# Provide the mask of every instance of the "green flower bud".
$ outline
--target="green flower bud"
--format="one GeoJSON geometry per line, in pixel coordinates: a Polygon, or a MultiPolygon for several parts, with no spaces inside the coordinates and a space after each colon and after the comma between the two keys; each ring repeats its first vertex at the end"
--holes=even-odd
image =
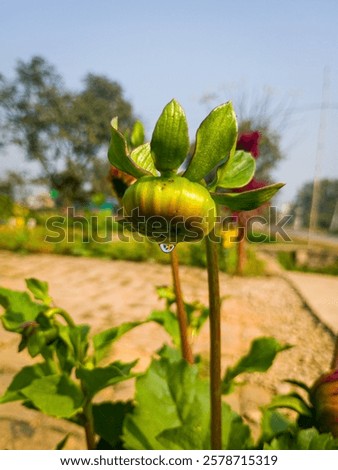
{"type": "Polygon", "coordinates": [[[146,176],[141,178],[134,184],[128,188],[123,198],[124,215],[131,223],[133,229],[160,243],[173,244],[184,241],[199,241],[210,232],[214,226],[216,214],[216,206],[207,189],[198,183],[192,182],[183,177],[175,176],[164,177],[146,176]]]}

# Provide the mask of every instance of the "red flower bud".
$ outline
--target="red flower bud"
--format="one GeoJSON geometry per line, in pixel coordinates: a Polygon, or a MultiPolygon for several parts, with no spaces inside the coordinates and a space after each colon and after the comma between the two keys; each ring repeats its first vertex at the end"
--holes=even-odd
{"type": "Polygon", "coordinates": [[[311,391],[311,400],[316,412],[316,418],[319,429],[323,432],[331,432],[334,437],[338,438],[338,369],[322,375],[314,384],[311,391]]]}
{"type": "Polygon", "coordinates": [[[239,136],[236,147],[237,150],[243,150],[252,154],[253,157],[256,158],[259,156],[259,144],[260,134],[257,130],[252,132],[244,133],[239,136]]]}

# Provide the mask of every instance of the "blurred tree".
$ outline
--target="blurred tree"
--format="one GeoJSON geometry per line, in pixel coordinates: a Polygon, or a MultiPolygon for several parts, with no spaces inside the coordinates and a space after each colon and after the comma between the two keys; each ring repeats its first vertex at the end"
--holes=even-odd
{"type": "MultiPolygon", "coordinates": [[[[28,159],[38,161],[41,167],[39,182],[44,182],[51,188],[59,190],[59,200],[63,205],[71,202],[84,203],[90,196],[94,171],[106,157],[106,151],[110,138],[110,121],[114,116],[119,115],[119,128],[125,129],[133,125],[134,119],[131,105],[123,97],[123,91],[120,85],[104,76],[89,74],[84,78],[84,89],[76,93],[65,90],[62,79],[53,66],[41,57],[33,57],[29,62],[19,61],[16,67],[14,80],[9,80],[0,75],[0,118],[1,132],[7,136],[7,143],[19,146],[28,159]]],[[[107,191],[110,185],[103,184],[107,191]]]]}
{"type": "Polygon", "coordinates": [[[13,215],[13,209],[15,200],[19,201],[23,199],[26,194],[26,185],[23,176],[18,173],[12,171],[8,171],[6,175],[1,178],[0,183],[0,220],[4,220],[13,215]]]}
{"type": "Polygon", "coordinates": [[[93,171],[90,176],[89,182],[91,186],[91,190],[93,194],[100,193],[111,196],[112,192],[111,184],[109,175],[110,169],[110,164],[107,159],[100,159],[98,158],[93,161],[93,171]]]}
{"type": "Polygon", "coordinates": [[[8,219],[13,213],[13,202],[12,198],[8,195],[2,192],[0,186],[0,222],[2,222],[8,219]]]}
{"type": "Polygon", "coordinates": [[[25,179],[23,175],[17,172],[13,171],[7,171],[7,173],[1,178],[0,183],[0,193],[8,195],[12,199],[18,201],[22,201],[27,195],[28,190],[25,179]]]}
{"type": "MultiPolygon", "coordinates": [[[[338,201],[338,179],[322,179],[320,182],[319,193],[318,216],[318,228],[326,230],[330,229],[333,217],[338,201]]],[[[291,211],[293,215],[299,217],[302,227],[309,227],[310,216],[313,192],[313,182],[308,182],[303,185],[299,191],[292,205],[291,211]]]]}
{"type": "Polygon", "coordinates": [[[28,63],[19,61],[16,68],[16,76],[11,82],[3,78],[1,85],[1,105],[3,112],[3,126],[10,142],[21,147],[28,159],[39,161],[46,175],[52,174],[56,163],[62,153],[59,123],[62,112],[62,88],[61,79],[52,66],[39,57],[35,57],[28,63]]]}

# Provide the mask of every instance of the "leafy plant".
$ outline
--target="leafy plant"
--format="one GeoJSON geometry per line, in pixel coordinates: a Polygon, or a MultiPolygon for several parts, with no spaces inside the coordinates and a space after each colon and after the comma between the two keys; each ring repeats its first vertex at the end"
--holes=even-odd
{"type": "MultiPolygon", "coordinates": [[[[165,299],[165,308],[162,310],[154,310],[147,319],[147,321],[153,321],[161,325],[171,337],[174,346],[179,349],[180,347],[180,336],[178,319],[173,307],[177,300],[173,288],[166,286],[160,286],[156,289],[160,299],[165,299]]],[[[193,338],[197,335],[204,324],[207,320],[209,315],[209,309],[199,302],[184,302],[184,308],[187,315],[187,324],[189,332],[189,336],[193,338]]]]}
{"type": "Polygon", "coordinates": [[[297,424],[300,429],[317,428],[319,431],[331,433],[333,437],[338,438],[338,427],[337,423],[338,413],[337,387],[338,379],[338,370],[335,369],[327,373],[321,375],[311,387],[298,380],[287,380],[287,382],[295,386],[298,391],[294,391],[288,394],[278,395],[274,396],[270,404],[266,407],[265,411],[284,409],[294,411],[297,415],[297,424]]]}
{"type": "Polygon", "coordinates": [[[263,372],[267,371],[269,369],[278,353],[285,350],[289,349],[291,346],[287,344],[283,345],[273,338],[269,337],[262,337],[254,340],[248,353],[239,360],[234,366],[227,369],[222,382],[222,390],[224,394],[230,393],[236,384],[234,380],[235,378],[244,373],[263,372]]]}
{"type": "MultiPolygon", "coordinates": [[[[0,288],[0,304],[5,309],[0,319],[6,330],[20,335],[19,352],[25,349],[32,358],[40,358],[40,361],[24,367],[16,374],[8,388],[0,398],[0,404],[18,400],[25,406],[51,416],[76,423],[84,429],[88,449],[211,449],[210,381],[204,375],[199,363],[189,364],[181,357],[178,320],[172,308],[176,301],[174,290],[163,285],[157,288],[159,298],[165,301],[165,309],[153,311],[144,321],[123,323],[98,333],[90,337],[90,328],[86,325],[77,325],[68,313],[53,303],[46,282],[32,278],[25,280],[29,293],[0,288]],[[172,339],[172,344],[163,346],[144,373],[134,373],[133,368],[137,362],[123,363],[117,360],[106,364],[110,349],[121,337],[140,324],[153,321],[163,326],[172,339]],[[96,397],[101,390],[136,376],[136,392],[134,401],[120,402],[97,402],[96,397]],[[153,408],[155,400],[162,402],[153,414],[153,408]]],[[[321,434],[314,430],[316,423],[313,408],[297,395],[274,396],[270,405],[263,409],[260,439],[255,443],[250,429],[241,416],[235,413],[228,404],[222,402],[222,449],[253,449],[312,448],[335,449],[338,441],[329,434],[321,434]],[[293,422],[276,410],[287,407],[299,412],[301,418],[293,422]],[[306,426],[308,433],[301,433],[306,426]]],[[[244,374],[266,371],[273,363],[278,354],[291,346],[281,344],[273,338],[263,337],[254,340],[248,352],[224,373],[222,384],[222,393],[231,393],[238,383],[238,378],[244,374]]],[[[208,317],[208,309],[197,302],[185,303],[190,333],[197,334],[208,317]]],[[[67,443],[68,433],[55,447],[60,450],[67,443]]],[[[294,381],[293,383],[309,390],[305,385],[294,381]]]]}
{"type": "MultiPolygon", "coordinates": [[[[140,126],[129,135],[122,134],[117,128],[117,119],[113,119],[109,152],[109,159],[113,166],[137,180],[125,193],[122,200],[131,228],[160,243],[163,251],[171,254],[174,291],[163,287],[157,291],[166,302],[165,310],[154,311],[144,321],[123,323],[90,337],[90,328],[86,325],[77,325],[67,312],[53,304],[46,283],[33,279],[27,280],[27,287],[31,294],[0,289],[0,304],[6,309],[1,319],[6,330],[20,334],[19,351],[26,349],[32,358],[40,357],[41,361],[19,371],[2,397],[0,403],[17,400],[46,414],[75,422],[84,428],[88,448],[170,449],[337,448],[332,435],[319,434],[315,428],[302,429],[301,419],[294,423],[283,417],[276,409],[287,405],[309,419],[313,416],[310,408],[299,396],[275,397],[262,416],[262,433],[259,441],[254,443],[248,425],[222,401],[222,394],[231,392],[242,373],[265,372],[279,353],[291,346],[281,344],[272,338],[259,338],[254,341],[248,353],[225,371],[222,380],[218,252],[219,240],[215,239],[216,209],[217,203],[235,211],[251,210],[267,202],[283,185],[277,184],[242,192],[236,191],[252,181],[255,165],[253,157],[242,150],[236,151],[237,137],[237,122],[231,103],[226,103],[214,109],[205,119],[197,130],[195,150],[191,159],[187,160],[189,144],[187,123],[183,108],[173,99],[164,109],[155,126],[150,143],[143,143],[144,135],[140,126]],[[125,364],[117,360],[103,366],[101,361],[119,338],[142,323],[151,321],[161,324],[172,338],[174,348],[165,344],[144,374],[134,374],[133,369],[137,360],[125,364]],[[184,240],[189,233],[199,240],[204,236],[205,240],[209,294],[209,308],[184,302],[179,281],[175,244],[184,240]],[[208,317],[210,328],[210,366],[208,379],[201,376],[198,364],[194,363],[187,332],[198,332],[208,317]],[[136,376],[136,394],[134,403],[95,403],[94,399],[101,390],[136,376]],[[161,217],[160,226],[153,223],[157,215],[161,217]],[[154,401],[162,403],[154,413],[154,401]],[[177,316],[172,309],[175,303],[177,316]],[[191,223],[195,216],[197,225],[191,223]],[[156,233],[160,228],[161,239],[156,233]],[[186,169],[179,171],[183,163],[186,169]]],[[[61,448],[66,441],[66,437],[56,447],[61,448]]]]}
{"type": "Polygon", "coordinates": [[[27,287],[34,299],[26,292],[18,292],[0,287],[0,304],[6,309],[0,318],[5,329],[20,336],[19,352],[25,349],[32,358],[40,357],[41,361],[25,367],[16,374],[7,390],[0,399],[0,404],[12,401],[21,401],[24,406],[38,410],[50,416],[67,419],[75,422],[85,429],[88,449],[94,448],[98,445],[96,435],[110,447],[119,446],[116,434],[110,432],[111,422],[115,420],[118,427],[124,412],[129,411],[132,405],[128,403],[92,403],[97,393],[122,381],[128,380],[136,375],[132,370],[138,360],[126,364],[116,360],[102,367],[100,363],[114,343],[127,332],[141,323],[139,322],[125,323],[102,332],[89,339],[90,328],[86,325],[77,325],[68,313],[61,308],[54,306],[48,291],[48,283],[31,278],[26,280],[27,287]],[[102,422],[102,411],[107,418],[102,422]]]}
{"type": "MultiPolygon", "coordinates": [[[[183,359],[174,359],[162,358],[153,361],[146,374],[138,379],[136,387],[135,408],[127,415],[124,426],[123,437],[124,444],[127,449],[166,449],[171,450],[210,449],[210,432],[209,385],[208,380],[200,378],[197,365],[188,365],[183,359]],[[156,413],[152,413],[153,402],[160,399],[167,406],[158,407],[156,413]]],[[[237,414],[231,410],[230,405],[222,404],[223,420],[222,449],[249,449],[253,444],[249,428],[237,414]]]]}
{"type": "MultiPolygon", "coordinates": [[[[218,247],[210,237],[215,234],[216,204],[225,205],[228,209],[239,211],[255,209],[270,200],[283,185],[279,183],[248,191],[236,192],[239,187],[243,187],[251,181],[255,168],[255,160],[250,154],[241,150],[236,151],[238,133],[236,116],[230,101],[213,109],[199,126],[196,135],[194,152],[182,175],[178,169],[186,162],[189,145],[188,125],[184,111],[176,100],[172,100],[164,108],[155,126],[150,143],[132,150],[128,148],[126,138],[118,131],[116,119],[112,122],[111,139],[108,154],[110,163],[119,170],[133,176],[137,181],[128,189],[123,197],[124,216],[130,225],[130,229],[145,235],[159,243],[162,250],[169,253],[173,251],[176,243],[186,240],[197,241],[205,237],[208,274],[210,317],[210,390],[211,412],[211,436],[212,448],[217,449],[221,447],[222,426],[221,385],[221,358],[220,309],[218,247]]],[[[177,313],[179,318],[183,357],[189,362],[193,360],[186,334],[186,320],[180,300],[177,313]]],[[[178,286],[177,265],[176,260],[173,271],[175,288],[178,286]]]]}
{"type": "MultiPolygon", "coordinates": [[[[168,449],[173,450],[186,449],[210,449],[210,385],[208,379],[202,378],[197,364],[190,366],[184,361],[170,348],[166,347],[159,351],[160,359],[154,360],[144,376],[138,378],[136,384],[136,404],[132,411],[127,415],[124,427],[123,438],[126,448],[135,449],[168,449]],[[155,416],[151,411],[155,399],[159,397],[167,404],[155,416]]],[[[264,337],[255,339],[248,353],[240,359],[238,363],[226,370],[223,381],[223,393],[229,393],[234,390],[235,384],[234,379],[242,374],[267,371],[279,353],[291,346],[282,345],[272,338],[264,337]]],[[[232,410],[229,405],[222,402],[222,449],[248,449],[256,446],[251,435],[250,429],[243,419],[232,410]]]]}

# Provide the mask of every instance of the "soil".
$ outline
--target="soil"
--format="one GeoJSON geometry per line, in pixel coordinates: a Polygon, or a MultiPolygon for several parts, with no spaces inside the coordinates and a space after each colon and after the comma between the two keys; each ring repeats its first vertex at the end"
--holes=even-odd
{"type": "MultiPolygon", "coordinates": [[[[318,376],[329,368],[334,346],[333,334],[313,316],[299,295],[288,282],[275,271],[271,271],[271,276],[244,278],[221,274],[220,279],[222,301],[222,369],[233,364],[248,350],[252,339],[263,336],[272,336],[281,342],[293,345],[291,349],[281,352],[267,374],[256,373],[245,376],[245,384],[237,388],[235,393],[226,397],[232,406],[246,419],[256,435],[260,418],[260,406],[268,403],[274,393],[286,393],[292,388],[284,379],[297,379],[311,385],[318,376]]],[[[25,278],[34,277],[48,282],[55,303],[70,312],[77,322],[89,324],[93,333],[126,321],[144,319],[152,310],[163,307],[163,301],[158,299],[155,286],[171,285],[170,266],[122,261],[113,261],[50,255],[21,255],[0,251],[0,286],[25,291],[25,278]]],[[[66,433],[71,432],[65,449],[85,449],[85,444],[82,431],[78,427],[25,408],[16,402],[0,406],[0,449],[53,449],[66,433]]],[[[128,333],[117,343],[111,358],[126,361],[140,358],[137,370],[144,370],[161,345],[170,341],[165,332],[156,324],[146,324],[128,333]]],[[[32,362],[24,352],[17,354],[18,337],[0,328],[0,395],[4,392],[15,374],[23,366],[32,362]]],[[[197,300],[208,305],[207,274],[203,269],[182,266],[180,272],[184,296],[187,301],[197,300]]],[[[134,382],[128,381],[107,390],[97,399],[118,400],[133,397],[134,382]]],[[[207,359],[209,344],[208,326],[206,323],[193,345],[194,353],[200,353],[207,359]]]]}

